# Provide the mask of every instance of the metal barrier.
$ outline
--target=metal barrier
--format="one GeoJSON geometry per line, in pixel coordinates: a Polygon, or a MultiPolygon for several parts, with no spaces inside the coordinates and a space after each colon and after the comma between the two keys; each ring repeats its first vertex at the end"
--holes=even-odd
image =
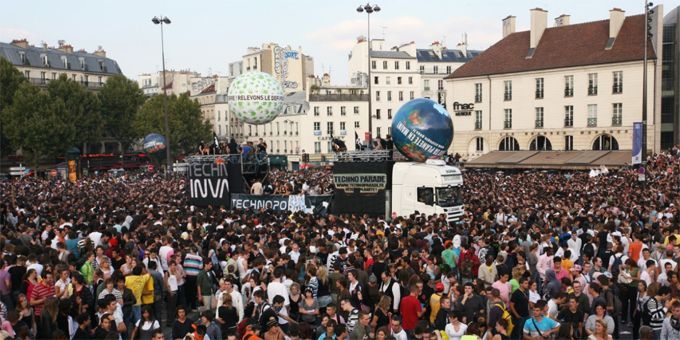
{"type": "Polygon", "coordinates": [[[332,160],[335,162],[369,162],[384,161],[401,160],[405,159],[398,151],[394,150],[362,150],[360,151],[352,151],[336,153],[332,160]]]}

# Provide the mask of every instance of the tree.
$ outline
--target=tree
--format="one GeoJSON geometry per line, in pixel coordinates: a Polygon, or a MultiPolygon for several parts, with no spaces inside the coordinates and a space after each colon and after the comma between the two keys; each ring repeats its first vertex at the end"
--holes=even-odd
{"type": "MultiPolygon", "coordinates": [[[[171,150],[173,155],[181,153],[187,154],[195,150],[201,140],[210,140],[212,129],[210,123],[204,119],[198,103],[190,99],[187,94],[183,94],[178,97],[174,95],[167,97],[168,118],[170,133],[171,150]]],[[[163,95],[158,95],[151,98],[144,103],[140,109],[134,123],[135,128],[139,134],[144,136],[150,133],[159,133],[165,136],[163,109],[163,95]]]]}
{"type": "MultiPolygon", "coordinates": [[[[21,84],[26,82],[26,80],[20,72],[7,60],[3,58],[0,58],[0,113],[12,105],[14,94],[21,84]]],[[[0,155],[8,154],[12,150],[10,146],[9,139],[7,139],[4,130],[5,121],[0,117],[0,142],[1,146],[0,155]]]]}
{"type": "Polygon", "coordinates": [[[134,140],[143,137],[143,135],[139,135],[133,127],[133,121],[138,111],[145,100],[143,93],[139,88],[136,82],[130,80],[122,76],[117,75],[109,78],[98,94],[101,102],[101,112],[104,123],[104,132],[119,141],[122,145],[124,151],[127,150],[134,140]]]}
{"type": "Polygon", "coordinates": [[[36,167],[41,156],[55,157],[63,154],[78,134],[73,124],[69,124],[64,118],[67,114],[67,109],[63,101],[51,98],[49,94],[26,82],[21,82],[13,98],[11,106],[2,111],[2,118],[5,123],[3,127],[9,140],[16,149],[20,148],[36,167]]]}
{"type": "Polygon", "coordinates": [[[90,92],[83,86],[68,78],[62,74],[57,80],[52,81],[48,84],[47,91],[49,95],[53,100],[62,102],[66,109],[65,115],[63,117],[65,123],[72,125],[76,129],[77,133],[70,142],[73,145],[79,146],[88,142],[95,142],[100,141],[103,136],[103,130],[104,124],[100,111],[101,107],[101,103],[98,97],[94,93],[90,92]]]}

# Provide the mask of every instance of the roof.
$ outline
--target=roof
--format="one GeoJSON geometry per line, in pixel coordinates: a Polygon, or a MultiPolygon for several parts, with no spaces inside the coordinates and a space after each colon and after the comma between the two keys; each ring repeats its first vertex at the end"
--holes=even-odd
{"type": "Polygon", "coordinates": [[[631,162],[631,150],[618,150],[616,151],[493,151],[465,163],[465,168],[501,168],[526,169],[530,168],[547,169],[588,169],[598,167],[602,165],[611,168],[616,168],[628,166],[631,162]]]}
{"type": "Polygon", "coordinates": [[[24,48],[8,43],[0,42],[0,57],[4,58],[11,62],[14,66],[33,67],[44,68],[41,56],[44,55],[48,58],[49,69],[60,70],[71,70],[84,71],[89,73],[122,74],[122,72],[116,61],[109,58],[103,57],[93,54],[80,51],[76,51],[71,53],[65,52],[58,49],[29,46],[24,48]],[[61,57],[66,57],[70,68],[65,68],[61,57]],[[21,54],[20,52],[24,52],[26,59],[26,63],[22,63],[21,54]],[[84,70],[81,66],[80,58],[83,58],[84,64],[84,70]],[[102,61],[103,70],[100,68],[99,61],[102,61]]]}
{"type": "Polygon", "coordinates": [[[202,90],[199,94],[199,95],[206,94],[216,93],[215,88],[215,84],[211,84],[202,90]]]}
{"type": "Polygon", "coordinates": [[[442,55],[441,59],[432,49],[417,49],[416,56],[419,62],[460,62],[464,63],[469,61],[481,53],[481,51],[473,50],[468,50],[466,57],[461,50],[457,50],[447,49],[442,51],[442,55]]]}
{"type": "Polygon", "coordinates": [[[379,58],[400,59],[415,59],[415,57],[411,55],[404,51],[380,51],[372,50],[371,53],[371,57],[374,58],[379,58]]]}
{"type": "MultiPolygon", "coordinates": [[[[527,58],[529,49],[530,31],[512,33],[483,52],[479,56],[464,64],[445,79],[472,77],[497,74],[502,74],[570,67],[643,60],[644,51],[644,14],[626,17],[612,48],[608,50],[605,47],[609,38],[609,20],[547,28],[544,32],[540,40],[532,58],[527,58]]],[[[648,59],[655,59],[655,54],[651,42],[648,49],[648,59]]]]}

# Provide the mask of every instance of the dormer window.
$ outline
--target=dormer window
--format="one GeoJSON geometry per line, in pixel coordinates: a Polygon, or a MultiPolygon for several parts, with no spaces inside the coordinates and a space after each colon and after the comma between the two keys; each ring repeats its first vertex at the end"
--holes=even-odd
{"type": "Polygon", "coordinates": [[[99,66],[99,70],[103,72],[107,72],[106,67],[103,60],[99,60],[98,62],[99,66]]]}
{"type": "Polygon", "coordinates": [[[86,68],[85,59],[83,57],[79,57],[80,65],[82,70],[85,70],[86,68]]]}
{"type": "Polygon", "coordinates": [[[21,64],[24,65],[29,65],[27,58],[25,54],[25,52],[19,52],[21,64]]]}
{"type": "Polygon", "coordinates": [[[49,63],[48,59],[46,54],[41,54],[42,65],[45,67],[49,67],[50,66],[49,63]]]}
{"type": "Polygon", "coordinates": [[[66,56],[61,56],[61,59],[64,69],[69,69],[69,67],[68,60],[66,56]]]}

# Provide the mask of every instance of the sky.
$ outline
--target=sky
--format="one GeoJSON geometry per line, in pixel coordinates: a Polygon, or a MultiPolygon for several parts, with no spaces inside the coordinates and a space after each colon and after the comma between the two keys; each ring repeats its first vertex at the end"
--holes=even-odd
{"type": "MultiPolygon", "coordinates": [[[[316,74],[330,73],[332,82],[339,85],[348,83],[348,55],[357,37],[367,33],[366,14],[356,13],[356,7],[366,2],[341,0],[252,0],[248,1],[216,0],[63,0],[4,1],[0,13],[0,42],[10,42],[14,39],[24,38],[37,47],[43,42],[56,47],[58,40],[64,40],[78,50],[95,51],[100,44],[107,52],[107,56],[117,61],[126,76],[135,80],[139,74],[161,70],[160,28],[151,22],[151,17],[165,15],[173,21],[165,29],[165,56],[167,69],[189,69],[205,75],[215,74],[226,75],[229,62],[239,61],[249,47],[275,42],[283,46],[301,47],[303,52],[313,57],[316,74]]],[[[554,18],[562,14],[570,14],[572,24],[609,18],[609,10],[615,7],[625,10],[627,15],[643,13],[644,1],[634,0],[535,0],[376,0],[382,11],[371,15],[371,38],[385,38],[387,47],[413,41],[421,48],[426,48],[434,41],[443,41],[448,48],[455,48],[467,32],[469,49],[484,49],[501,39],[503,18],[512,15],[517,16],[517,31],[527,30],[529,26],[529,9],[539,7],[548,11],[548,25],[552,26],[554,18]]],[[[679,4],[676,0],[653,1],[665,5],[666,13],[679,4]]]]}

